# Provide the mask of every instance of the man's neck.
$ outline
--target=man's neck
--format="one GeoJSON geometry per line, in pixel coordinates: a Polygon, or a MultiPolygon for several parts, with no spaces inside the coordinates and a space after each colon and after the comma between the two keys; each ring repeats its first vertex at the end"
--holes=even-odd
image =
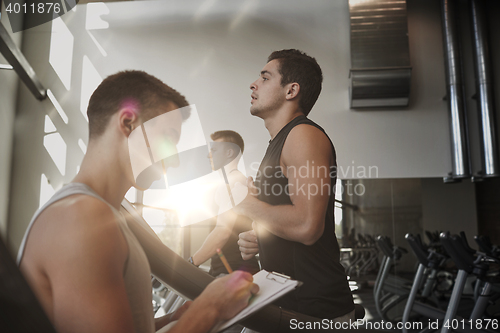
{"type": "Polygon", "coordinates": [[[239,158],[233,160],[223,167],[227,175],[233,171],[238,169],[238,166],[239,158]]]}
{"type": "Polygon", "coordinates": [[[299,116],[304,115],[302,112],[297,109],[293,110],[278,110],[277,112],[273,112],[272,115],[264,119],[265,125],[271,137],[272,141],[274,138],[284,126],[286,126],[290,121],[299,116]]]}
{"type": "Polygon", "coordinates": [[[72,182],[84,183],[91,188],[106,201],[118,210],[126,193],[132,184],[126,178],[118,158],[118,154],[110,154],[99,149],[97,145],[89,144],[88,149],[83,161],[79,172],[72,182]]]}

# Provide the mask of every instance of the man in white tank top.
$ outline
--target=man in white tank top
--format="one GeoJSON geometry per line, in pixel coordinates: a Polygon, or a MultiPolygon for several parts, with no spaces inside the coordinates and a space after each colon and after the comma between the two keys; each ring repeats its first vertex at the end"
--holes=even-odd
{"type": "Polygon", "coordinates": [[[220,321],[231,318],[247,305],[251,294],[258,292],[258,287],[252,283],[252,276],[244,272],[237,272],[211,283],[197,299],[181,308],[173,317],[169,316],[153,321],[151,297],[150,271],[144,252],[118,212],[125,194],[131,186],[137,186],[129,154],[128,138],[132,131],[156,116],[168,113],[170,122],[162,130],[166,137],[166,143],[175,146],[179,139],[183,114],[178,109],[189,105],[182,95],[151,75],[138,71],[128,71],[115,74],[105,79],[92,95],[87,112],[90,138],[87,151],[78,174],[70,184],[58,192],[51,201],[36,214],[29,227],[20,250],[18,263],[49,318],[59,333],[91,332],[96,333],[154,332],[175,319],[179,321],[169,332],[207,332],[220,321]]]}

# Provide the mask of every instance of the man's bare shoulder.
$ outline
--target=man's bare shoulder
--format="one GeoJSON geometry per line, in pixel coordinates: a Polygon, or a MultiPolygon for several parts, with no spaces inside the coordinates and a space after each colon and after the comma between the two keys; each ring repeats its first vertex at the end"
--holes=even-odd
{"type": "MultiPolygon", "coordinates": [[[[237,183],[239,183],[244,186],[246,186],[247,178],[244,174],[237,169],[228,172],[227,174],[227,178],[231,189],[234,188],[237,183]]],[[[224,182],[218,184],[216,188],[216,198],[225,197],[227,196],[227,185],[224,180],[224,182]]]]}
{"type": "Polygon", "coordinates": [[[21,264],[21,268],[48,315],[58,330],[66,332],[83,331],[98,331],[84,327],[107,327],[122,326],[119,331],[131,331],[123,328],[131,326],[132,320],[123,279],[124,269],[128,254],[127,242],[121,232],[118,219],[112,209],[105,203],[92,197],[78,194],[63,199],[50,206],[37,218],[30,232],[21,264]],[[110,323],[117,318],[121,318],[118,323],[110,323]]]}
{"type": "Polygon", "coordinates": [[[330,147],[330,141],[327,135],[321,130],[315,126],[307,124],[299,124],[292,129],[287,138],[287,142],[289,138],[290,140],[295,142],[299,141],[308,144],[318,144],[325,145],[330,147]]]}
{"type": "Polygon", "coordinates": [[[116,223],[116,218],[110,206],[98,199],[87,195],[76,194],[60,200],[51,205],[41,213],[35,222],[34,226],[43,224],[44,228],[53,229],[52,231],[58,233],[58,230],[70,233],[73,229],[76,232],[101,226],[104,224],[116,223]]]}
{"type": "Polygon", "coordinates": [[[38,257],[39,261],[57,264],[60,260],[64,261],[71,257],[82,254],[91,256],[95,249],[101,248],[105,244],[114,244],[117,248],[111,255],[118,259],[124,255],[120,252],[126,251],[126,246],[115,215],[112,210],[106,203],[90,196],[77,194],[60,200],[48,207],[35,221],[29,235],[25,253],[27,257],[38,257]],[[51,260],[44,260],[48,255],[51,260]]]}
{"type": "Polygon", "coordinates": [[[236,169],[230,173],[228,178],[231,188],[232,188],[237,184],[235,183],[239,183],[242,185],[246,186],[247,178],[242,172],[236,169]]]}
{"type": "Polygon", "coordinates": [[[294,127],[290,132],[285,142],[282,154],[287,158],[300,157],[300,155],[304,155],[309,156],[319,154],[326,156],[332,155],[332,148],[331,143],[326,134],[317,127],[307,124],[301,124],[294,127]]]}

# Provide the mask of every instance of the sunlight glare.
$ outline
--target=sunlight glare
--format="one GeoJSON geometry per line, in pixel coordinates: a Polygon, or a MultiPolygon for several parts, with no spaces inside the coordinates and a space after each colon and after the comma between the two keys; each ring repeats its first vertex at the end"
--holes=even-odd
{"type": "Polygon", "coordinates": [[[52,67],[61,80],[67,90],[70,90],[73,54],[74,37],[64,22],[60,17],[58,17],[52,21],[52,31],[50,43],[49,62],[52,67]]]}
{"type": "Polygon", "coordinates": [[[47,95],[49,99],[65,124],[68,124],[68,117],[57,100],[54,95],[50,89],[47,90],[47,95]]]}
{"type": "Polygon", "coordinates": [[[55,193],[55,189],[53,187],[49,182],[45,174],[42,174],[41,177],[40,189],[39,208],[43,206],[55,193]]]}
{"type": "Polygon", "coordinates": [[[91,96],[94,91],[99,85],[103,80],[90,60],[86,55],[83,58],[82,81],[80,105],[80,110],[83,115],[88,123],[87,110],[88,104],[91,96]]]}
{"type": "Polygon", "coordinates": [[[103,20],[101,16],[111,13],[108,7],[105,3],[99,2],[97,3],[88,3],[86,7],[87,11],[85,27],[86,27],[86,30],[92,30],[105,29],[109,28],[109,23],[103,20]]]}
{"type": "Polygon", "coordinates": [[[45,122],[44,129],[45,133],[47,133],[56,132],[57,130],[54,124],[48,115],[46,115],[45,118],[45,122]]]}
{"type": "Polygon", "coordinates": [[[45,136],[43,144],[58,169],[63,176],[65,175],[66,161],[67,149],[67,145],[59,133],[53,133],[45,136]]]}
{"type": "Polygon", "coordinates": [[[81,139],[79,139],[78,142],[78,144],[80,148],[85,155],[87,148],[87,147],[83,140],[81,139]]]}

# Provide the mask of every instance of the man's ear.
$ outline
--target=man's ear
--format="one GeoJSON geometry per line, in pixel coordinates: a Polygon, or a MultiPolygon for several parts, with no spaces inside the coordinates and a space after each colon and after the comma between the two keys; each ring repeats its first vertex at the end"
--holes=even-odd
{"type": "Polygon", "coordinates": [[[122,108],[118,113],[119,125],[121,132],[127,137],[130,135],[133,130],[137,127],[139,123],[138,114],[136,109],[128,108],[122,108]]]}
{"type": "Polygon", "coordinates": [[[300,91],[300,86],[298,83],[294,82],[295,83],[290,83],[287,90],[286,97],[287,100],[291,100],[297,97],[300,91]]]}
{"type": "Polygon", "coordinates": [[[226,152],[226,157],[230,159],[231,160],[235,158],[235,153],[234,149],[227,149],[226,152]]]}

